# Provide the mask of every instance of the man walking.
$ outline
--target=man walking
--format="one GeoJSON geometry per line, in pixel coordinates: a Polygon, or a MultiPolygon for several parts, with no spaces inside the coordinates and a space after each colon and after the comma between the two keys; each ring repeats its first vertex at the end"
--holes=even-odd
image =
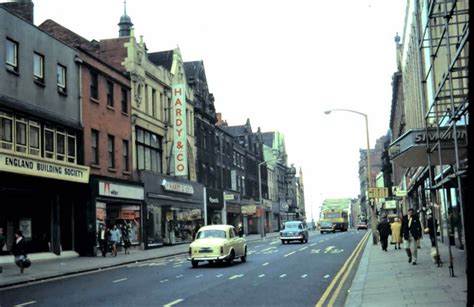
{"type": "Polygon", "coordinates": [[[99,225],[98,240],[99,246],[103,257],[106,257],[107,250],[108,246],[108,237],[109,235],[106,226],[102,224],[99,225]]]}
{"type": "Polygon", "coordinates": [[[391,233],[391,229],[390,225],[387,220],[386,216],[385,215],[382,219],[382,221],[378,224],[377,229],[379,233],[381,244],[381,245],[383,251],[387,251],[388,243],[388,238],[391,233]]]}
{"type": "Polygon", "coordinates": [[[414,212],[413,207],[408,210],[408,215],[403,216],[402,221],[402,232],[404,241],[404,245],[409,259],[408,262],[416,266],[417,256],[417,240],[421,238],[422,234],[422,230],[420,221],[418,217],[414,212]]]}

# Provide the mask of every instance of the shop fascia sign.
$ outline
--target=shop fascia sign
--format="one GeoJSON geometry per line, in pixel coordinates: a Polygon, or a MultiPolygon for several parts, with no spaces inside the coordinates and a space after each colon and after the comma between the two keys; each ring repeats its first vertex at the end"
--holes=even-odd
{"type": "Polygon", "coordinates": [[[187,121],[186,116],[186,92],[185,84],[181,83],[172,85],[172,97],[174,121],[173,124],[173,134],[174,140],[173,144],[174,160],[174,168],[175,176],[188,176],[187,149],[187,136],[186,125],[187,121]]]}
{"type": "Polygon", "coordinates": [[[164,189],[164,190],[174,192],[188,194],[192,195],[193,193],[194,195],[194,189],[192,185],[184,184],[182,183],[169,181],[165,179],[163,179],[161,184],[164,189]]]}
{"type": "Polygon", "coordinates": [[[224,193],[224,199],[227,200],[234,200],[234,194],[224,193]]]}
{"type": "Polygon", "coordinates": [[[208,199],[209,203],[212,204],[219,204],[220,202],[218,198],[216,197],[211,197],[211,195],[208,199]]]}
{"type": "Polygon", "coordinates": [[[118,198],[134,199],[139,200],[144,200],[144,191],[143,187],[137,187],[109,182],[105,181],[99,181],[99,195],[104,196],[118,198]]]}
{"type": "Polygon", "coordinates": [[[7,152],[0,152],[0,171],[10,172],[25,175],[35,176],[80,183],[89,183],[89,167],[67,163],[59,163],[32,156],[24,156],[19,154],[7,152]]]}

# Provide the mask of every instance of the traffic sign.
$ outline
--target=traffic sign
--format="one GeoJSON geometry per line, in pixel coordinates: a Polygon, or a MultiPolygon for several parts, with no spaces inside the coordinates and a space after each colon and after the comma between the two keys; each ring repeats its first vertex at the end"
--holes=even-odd
{"type": "Polygon", "coordinates": [[[373,188],[369,188],[368,195],[369,198],[384,198],[388,197],[388,188],[384,187],[377,187],[373,188]]]}

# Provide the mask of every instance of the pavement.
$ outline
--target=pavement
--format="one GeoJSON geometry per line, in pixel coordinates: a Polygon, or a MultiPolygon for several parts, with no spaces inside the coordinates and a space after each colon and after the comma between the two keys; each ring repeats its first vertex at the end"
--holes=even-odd
{"type": "MultiPolygon", "coordinates": [[[[0,289],[3,288],[51,279],[63,277],[65,276],[102,270],[124,265],[173,256],[180,255],[188,253],[189,244],[177,244],[179,245],[166,246],[145,250],[130,250],[130,254],[125,255],[123,251],[119,252],[115,258],[109,254],[105,257],[100,256],[94,257],[79,257],[77,253],[73,252],[63,252],[59,257],[52,253],[41,253],[28,255],[32,263],[30,268],[25,269],[24,274],[21,274],[19,269],[13,262],[13,256],[0,256],[0,266],[4,270],[0,275],[0,289]]],[[[252,242],[262,240],[261,235],[255,234],[246,236],[247,242],[252,242]]],[[[267,233],[265,240],[271,239],[278,236],[279,232],[267,233]]]]}
{"type": "Polygon", "coordinates": [[[388,252],[382,251],[380,244],[374,246],[370,238],[361,257],[360,263],[347,296],[345,306],[351,307],[360,306],[368,307],[375,306],[466,306],[467,298],[466,252],[452,246],[454,277],[450,277],[449,262],[449,253],[447,244],[439,242],[439,249],[442,262],[442,268],[432,262],[431,254],[431,243],[428,236],[424,236],[418,254],[417,265],[408,264],[408,258],[404,249],[394,251],[394,245],[389,245],[388,252]]]}

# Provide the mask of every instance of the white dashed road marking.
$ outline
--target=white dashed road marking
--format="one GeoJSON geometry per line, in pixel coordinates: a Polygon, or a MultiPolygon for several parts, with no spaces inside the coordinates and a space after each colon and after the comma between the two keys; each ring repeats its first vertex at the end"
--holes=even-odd
{"type": "Polygon", "coordinates": [[[184,276],[183,275],[180,275],[176,276],[176,278],[180,278],[184,276]]]}
{"type": "Polygon", "coordinates": [[[164,283],[170,281],[167,279],[163,279],[165,280],[161,280],[160,283],[164,283]]]}
{"type": "Polygon", "coordinates": [[[215,276],[218,278],[219,278],[223,276],[223,274],[220,274],[215,276]]]}
{"type": "Polygon", "coordinates": [[[240,275],[235,275],[229,278],[229,280],[234,280],[232,279],[240,278],[244,276],[244,274],[238,274],[240,275]]]}
{"type": "Polygon", "coordinates": [[[36,303],[36,301],[28,301],[30,302],[26,302],[21,304],[13,305],[16,307],[25,306],[30,305],[36,303]]]}
{"type": "Polygon", "coordinates": [[[304,248],[300,248],[299,251],[302,251],[308,248],[309,247],[302,247],[304,248]]]}
{"type": "Polygon", "coordinates": [[[319,243],[314,243],[309,245],[311,246],[311,247],[318,244],[319,243]]]}
{"type": "Polygon", "coordinates": [[[309,275],[305,274],[301,276],[301,278],[305,278],[309,275]]]}
{"type": "Polygon", "coordinates": [[[261,278],[265,276],[265,275],[266,274],[262,274],[257,277],[261,278]]]}
{"type": "Polygon", "coordinates": [[[163,305],[165,307],[169,307],[179,303],[183,301],[183,299],[178,299],[174,301],[167,304],[163,305]]]}
{"type": "Polygon", "coordinates": [[[127,280],[127,278],[123,278],[121,279],[120,279],[113,281],[114,283],[121,282],[127,280]]]}
{"type": "Polygon", "coordinates": [[[262,266],[266,266],[270,263],[267,262],[263,264],[262,265],[262,266]]]}
{"type": "Polygon", "coordinates": [[[295,251],[289,253],[285,255],[283,256],[286,257],[287,257],[297,252],[295,251]]]}
{"type": "Polygon", "coordinates": [[[325,275],[324,278],[326,279],[330,277],[330,275],[325,275]]]}
{"type": "Polygon", "coordinates": [[[287,275],[286,274],[282,274],[281,276],[280,274],[280,278],[286,277],[287,275]]]}
{"type": "Polygon", "coordinates": [[[200,278],[204,276],[205,275],[200,274],[200,275],[195,276],[195,278],[200,278]]]}

